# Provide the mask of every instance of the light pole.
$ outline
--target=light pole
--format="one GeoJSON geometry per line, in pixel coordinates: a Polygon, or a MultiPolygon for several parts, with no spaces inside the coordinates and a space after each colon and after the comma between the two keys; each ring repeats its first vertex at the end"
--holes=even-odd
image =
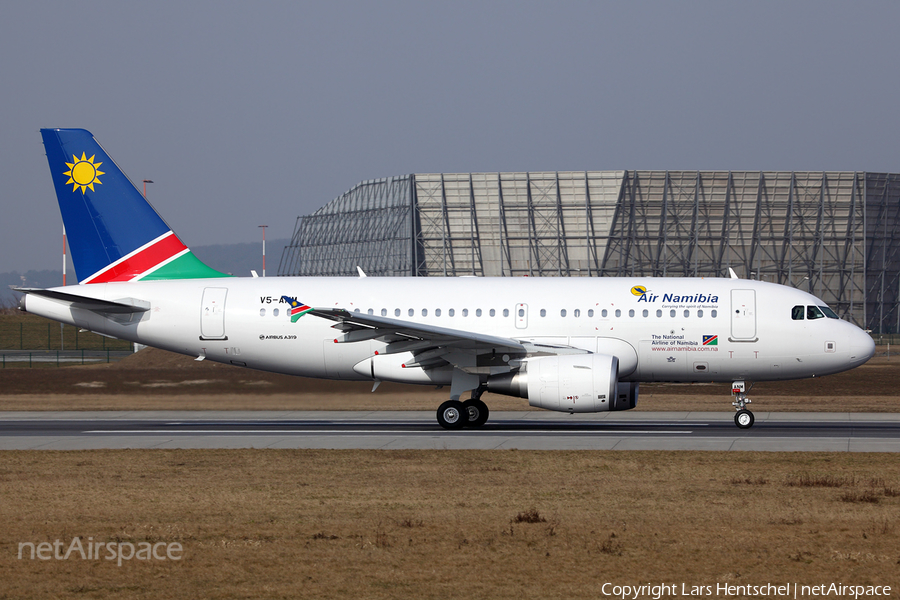
{"type": "MultiPolygon", "coordinates": [[[[62,278],[63,286],[66,286],[66,265],[67,261],[66,252],[66,234],[65,225],[63,225],[63,248],[62,259],[63,265],[62,278]]],[[[64,324],[60,322],[60,349],[64,351],[64,324]]]]}
{"type": "Polygon", "coordinates": [[[262,255],[263,259],[262,268],[262,276],[266,278],[266,250],[265,235],[266,229],[269,225],[260,225],[259,228],[262,228],[263,235],[262,240],[262,255]]]}
{"type": "Polygon", "coordinates": [[[63,265],[62,276],[62,280],[63,286],[66,286],[67,249],[66,232],[65,225],[63,225],[62,236],[63,247],[62,258],[63,265]]]}
{"type": "Polygon", "coordinates": [[[150,184],[154,183],[153,181],[148,179],[144,179],[143,182],[143,195],[146,201],[147,195],[147,184],[150,183],[150,184]]]}

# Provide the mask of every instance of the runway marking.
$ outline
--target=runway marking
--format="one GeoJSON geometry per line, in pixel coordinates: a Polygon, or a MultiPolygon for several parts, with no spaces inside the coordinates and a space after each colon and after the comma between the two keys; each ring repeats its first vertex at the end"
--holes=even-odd
{"type": "MultiPolygon", "coordinates": [[[[411,435],[416,434],[427,435],[457,433],[451,430],[418,431],[402,430],[349,430],[345,429],[335,430],[312,429],[306,430],[273,430],[269,429],[257,430],[205,430],[165,429],[163,430],[97,430],[83,431],[84,434],[169,434],[173,435],[202,434],[225,434],[229,435],[258,434],[293,434],[297,435],[320,434],[343,434],[347,435],[366,434],[404,434],[411,435]]],[[[636,434],[692,434],[694,431],[666,431],[632,430],[615,431],[601,430],[541,430],[527,429],[519,431],[496,431],[492,430],[468,431],[466,435],[477,433],[495,435],[517,435],[539,433],[581,433],[594,435],[599,434],[629,435],[636,434]]]]}
{"type": "MultiPolygon", "coordinates": [[[[610,421],[587,422],[580,425],[568,423],[551,423],[555,425],[572,426],[576,427],[595,426],[635,425],[637,424],[655,426],[669,426],[673,425],[695,427],[707,427],[712,423],[698,423],[671,421],[643,421],[639,422],[629,421],[610,421]]],[[[322,424],[331,424],[338,423],[342,425],[370,425],[374,421],[344,421],[324,420],[320,421],[308,420],[300,422],[293,422],[300,426],[316,426],[322,424]]],[[[168,422],[164,425],[171,426],[227,425],[243,423],[239,421],[184,421],[182,422],[168,422]]],[[[513,424],[524,425],[534,425],[548,422],[544,421],[514,420],[493,420],[488,423],[495,426],[499,424],[509,425],[513,424]]],[[[418,420],[416,421],[390,421],[390,425],[407,425],[411,426],[429,424],[430,421],[418,420]]],[[[279,421],[254,421],[258,424],[269,423],[282,425],[291,422],[279,421]]],[[[729,419],[728,424],[733,423],[729,419]]]]}

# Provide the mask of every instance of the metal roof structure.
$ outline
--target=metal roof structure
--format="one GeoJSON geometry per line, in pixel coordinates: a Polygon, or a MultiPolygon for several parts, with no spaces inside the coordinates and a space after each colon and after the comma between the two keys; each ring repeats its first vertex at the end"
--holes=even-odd
{"type": "Polygon", "coordinates": [[[900,332],[900,246],[900,174],[851,172],[664,171],[593,171],[441,174],[416,174],[362,182],[312,214],[297,219],[291,244],[284,249],[278,275],[355,276],[359,265],[369,276],[658,276],[723,277],[731,267],[741,277],[775,282],[807,290],[825,300],[842,317],[880,333],[900,332]]]}

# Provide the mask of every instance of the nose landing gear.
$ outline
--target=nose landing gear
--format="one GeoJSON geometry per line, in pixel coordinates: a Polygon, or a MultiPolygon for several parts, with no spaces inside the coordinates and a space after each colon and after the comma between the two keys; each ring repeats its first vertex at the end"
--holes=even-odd
{"type": "Polygon", "coordinates": [[[744,381],[734,381],[732,387],[732,393],[735,399],[732,403],[737,412],[734,418],[734,421],[737,427],[743,429],[748,429],[753,426],[755,419],[753,413],[745,407],[752,402],[747,395],[744,381]]]}

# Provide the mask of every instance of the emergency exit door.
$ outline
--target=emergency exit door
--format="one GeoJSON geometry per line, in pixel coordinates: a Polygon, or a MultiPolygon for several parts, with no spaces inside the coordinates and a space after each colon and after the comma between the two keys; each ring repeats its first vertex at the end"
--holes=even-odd
{"type": "Polygon", "coordinates": [[[516,305],[514,314],[515,318],[516,328],[521,329],[526,329],[528,324],[528,308],[527,304],[521,303],[516,305]]]}

